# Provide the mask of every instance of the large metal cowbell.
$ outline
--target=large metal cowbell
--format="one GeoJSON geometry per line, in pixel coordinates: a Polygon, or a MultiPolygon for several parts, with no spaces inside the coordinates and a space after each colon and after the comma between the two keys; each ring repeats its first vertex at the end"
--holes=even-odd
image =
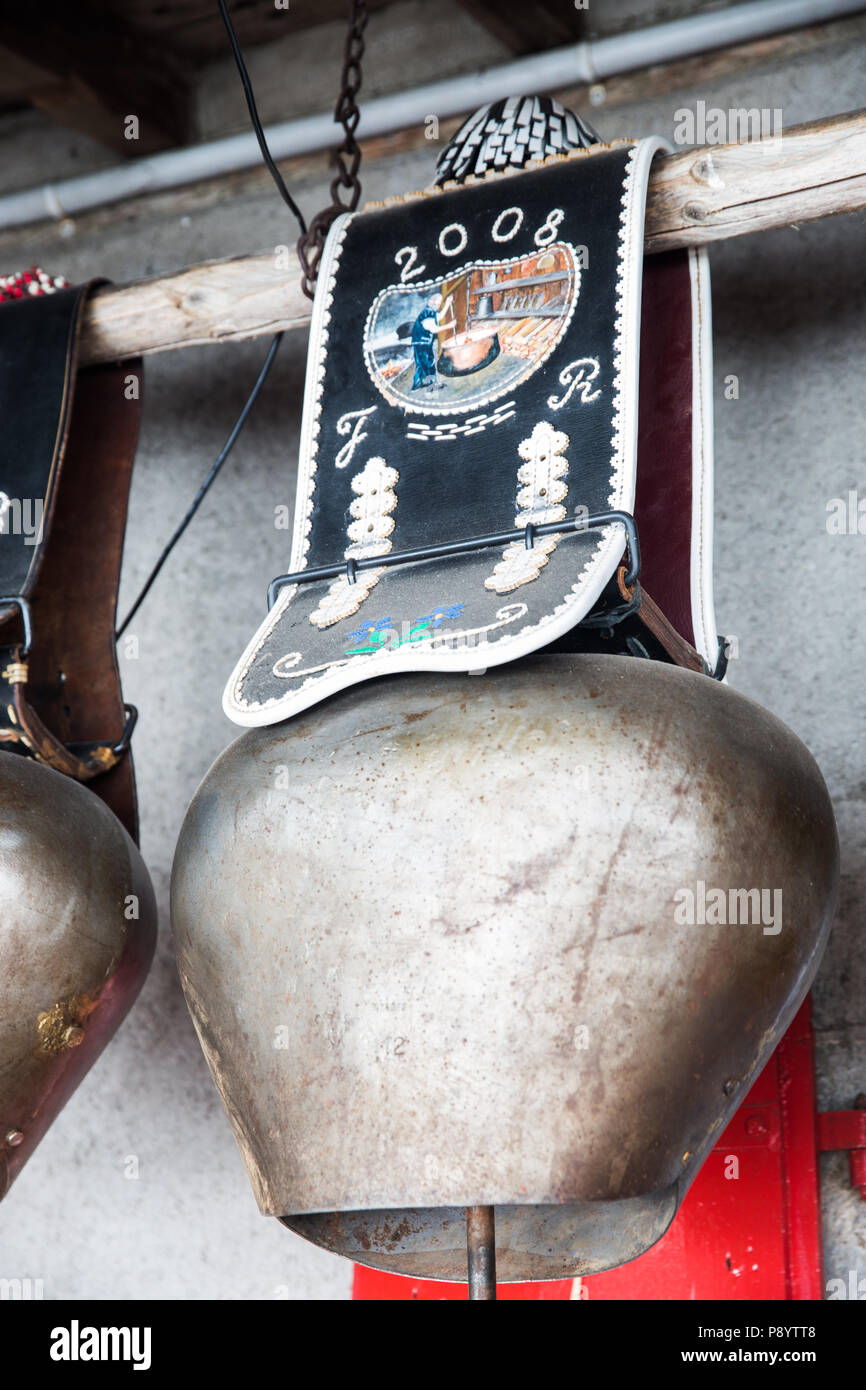
{"type": "MultiPolygon", "coordinates": [[[[660,412],[640,446],[662,471],[644,467],[637,498],[651,534],[648,580],[686,614],[677,631],[633,582],[638,546],[595,612],[604,574],[574,620],[585,637],[532,654],[534,622],[561,640],[576,587],[550,613],[541,611],[575,541],[552,536],[541,560],[511,544],[486,588],[515,583],[488,626],[487,662],[450,654],[437,627],[465,606],[439,610],[379,648],[371,592],[384,610],[435,577],[448,545],[419,559],[415,537],[391,551],[391,515],[409,517],[411,473],[374,457],[354,480],[346,558],[306,539],[372,425],[373,406],[339,418],[340,453],[322,453],[319,485],[313,473],[316,428],[305,427],[309,496],[300,495],[292,572],[271,586],[275,607],[229,681],[226,712],[251,728],[217,760],[192,802],[177,846],[171,909],[183,989],[261,1209],[317,1244],[370,1267],[442,1280],[467,1277],[472,1298],[495,1298],[495,1283],[592,1274],[634,1259],[663,1235],[704,1159],[777,1044],[810,985],[828,933],[838,874],[836,831],[827,791],[810,753],[778,719],[720,683],[709,573],[712,462],[700,454],[711,431],[708,380],[708,284],[700,257],[655,272],[651,314],[659,348],[640,384],[660,412]],[[530,637],[508,657],[497,630],[519,620],[530,637]],[[676,450],[689,459],[684,481],[665,468],[676,450]],[[369,549],[351,517],[379,528],[369,549]],[[678,546],[687,568],[670,578],[678,546]]],[[[431,340],[448,295],[455,315],[467,311],[458,269],[410,324],[373,332],[369,377],[391,403],[408,401],[408,440],[431,461],[466,448],[465,493],[473,488],[468,437],[483,428],[509,440],[508,407],[441,425],[446,400],[470,400],[477,373],[510,371],[499,338],[526,356],[565,310],[550,285],[576,285],[570,247],[541,259],[537,248],[467,282],[470,331],[452,337],[447,380],[431,340]],[[522,273],[533,295],[505,299],[522,273]],[[413,329],[414,380],[401,343],[413,329]]],[[[609,424],[582,439],[562,403],[600,399],[601,357],[567,364],[539,399],[548,419],[522,444],[516,520],[532,550],[534,521],[565,519],[566,451],[581,465],[598,444],[603,483],[609,424]],[[559,493],[537,483],[542,463],[559,493]]],[[[591,147],[596,136],[551,100],[516,99],[475,114],[439,160],[440,184],[591,147]]],[[[307,411],[317,420],[323,380],[339,392],[349,350],[331,325],[336,377],[312,366],[307,411]]],[[[506,179],[493,231],[503,241],[518,224],[518,179],[506,179]]],[[[633,480],[594,509],[632,507],[633,480]]],[[[337,311],[320,287],[313,334],[337,311]]],[[[607,560],[611,584],[621,550],[614,532],[607,560]]],[[[583,583],[602,550],[585,543],[583,583]]],[[[406,282],[413,272],[409,245],[396,252],[406,282]]],[[[453,504],[431,462],[438,506],[453,504]]],[[[613,340],[616,368],[636,345],[613,340]]],[[[344,525],[341,502],[332,506],[331,536],[344,525]]],[[[614,460],[626,428],[616,414],[614,460]]],[[[454,222],[444,254],[467,229],[454,222]]]]}
{"type": "Polygon", "coordinates": [[[702,1160],[777,1043],[807,988],[825,942],[836,879],[835,829],[827,791],[809,752],[778,720],[743,697],[698,675],[631,658],[544,656],[476,678],[406,676],[358,688],[284,726],[247,732],[220,757],[193,801],[178,844],[171,911],[186,996],[261,1207],[315,1242],[375,1268],[449,1280],[466,1276],[465,1207],[496,1206],[497,1276],[507,1282],[593,1273],[636,1257],[664,1233],[702,1160]],[[776,923],[720,924],[700,908],[701,894],[744,886],[777,891],[784,916],[776,923]]]}

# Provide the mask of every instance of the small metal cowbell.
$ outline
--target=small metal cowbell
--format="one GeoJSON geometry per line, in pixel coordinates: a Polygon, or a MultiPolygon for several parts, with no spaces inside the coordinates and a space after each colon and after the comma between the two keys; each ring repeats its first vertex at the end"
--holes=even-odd
{"type": "Polygon", "coordinates": [[[838,874],[836,829],[825,784],[808,750],[777,718],[726,686],[669,665],[623,657],[543,655],[474,676],[403,676],[355,687],[284,725],[248,731],[219,758],[191,804],[175,856],[172,909],[182,986],[262,1210],[318,1244],[365,1264],[414,1276],[466,1278],[466,1207],[495,1207],[496,1275],[501,1282],[590,1274],[634,1258],[662,1236],[705,1156],[776,1045],[809,986],[828,933],[838,874]]]}
{"type": "Polygon", "coordinates": [[[156,932],[156,909],[150,880],[137,848],[116,817],[91,790],[52,769],[11,753],[0,754],[0,1196],[4,1195],[36,1145],[122,1021],[141,988],[153,954],[156,932]]]}

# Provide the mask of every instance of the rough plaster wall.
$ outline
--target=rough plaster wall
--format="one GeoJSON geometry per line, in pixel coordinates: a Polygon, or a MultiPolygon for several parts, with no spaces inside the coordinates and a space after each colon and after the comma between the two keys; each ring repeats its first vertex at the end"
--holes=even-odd
{"type": "MultiPolygon", "coordinates": [[[[348,1298],[350,1267],[259,1216],[180,994],[172,954],[166,903],[172,851],[188,800],[213,758],[236,735],[218,706],[224,679],[263,611],[266,585],[287,561],[287,535],[273,528],[273,506],[292,501],[306,342],[289,338],[232,460],[134,625],[140,656],[122,663],[126,695],[142,709],[135,744],[142,814],[142,846],[161,904],[162,937],[154,970],[129,1021],[59,1118],[2,1206],[0,1274],[44,1279],[46,1297],[348,1298]],[[126,1156],[139,1156],[139,1179],[124,1178],[126,1156]]],[[[866,1085],[866,1030],[862,1021],[866,958],[860,934],[866,862],[863,642],[864,537],[826,534],[826,501],[866,485],[862,423],[864,340],[863,215],[857,215],[718,245],[712,252],[716,366],[717,604],[720,630],[740,639],[730,682],[781,715],[809,745],[823,769],[836,805],[844,875],[835,932],[815,989],[820,1105],[845,1108],[866,1085]],[[739,400],[724,399],[724,377],[739,376],[739,400]]],[[[148,362],[143,436],[134,483],[121,604],[125,609],[234,421],[267,347],[261,342],[175,353],[148,362]]],[[[282,206],[270,192],[166,216],[144,208],[93,233],[83,224],[69,238],[41,228],[2,247],[3,270],[35,262],[75,278],[100,273],[120,281],[294,239],[282,206]]],[[[644,106],[591,112],[603,136],[655,132],[671,138],[678,106],[781,106],[786,125],[863,106],[863,47],[835,47],[824,55],[743,72],[725,85],[677,92],[644,106]]],[[[822,1161],[828,1278],[866,1272],[865,1206],[848,1185],[846,1159],[837,1155],[822,1161]]],[[[81,137],[60,137],[34,118],[17,118],[1,131],[5,187],[26,183],[25,164],[43,151],[52,174],[63,168],[63,148],[91,156],[81,137]]],[[[435,146],[367,168],[366,192],[376,198],[427,182],[435,146]]],[[[308,211],[325,201],[325,180],[303,179],[295,188],[308,211]]]]}

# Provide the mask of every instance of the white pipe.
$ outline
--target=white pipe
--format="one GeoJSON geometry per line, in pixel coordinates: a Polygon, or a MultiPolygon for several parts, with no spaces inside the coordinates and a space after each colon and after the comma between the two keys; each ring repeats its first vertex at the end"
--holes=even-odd
{"type": "MultiPolygon", "coordinates": [[[[865,0],[752,0],[725,9],[522,58],[481,72],[451,78],[363,103],[359,133],[364,139],[421,124],[431,114],[444,118],[472,111],[483,104],[510,95],[539,93],[597,81],[611,76],[866,10],[865,0]]],[[[118,200],[153,193],[255,166],[261,157],[254,134],[245,133],[105,169],[94,173],[0,197],[0,228],[71,216],[118,200]]],[[[328,113],[270,125],[265,132],[275,160],[282,160],[331,147],[336,139],[333,114],[328,113]]]]}

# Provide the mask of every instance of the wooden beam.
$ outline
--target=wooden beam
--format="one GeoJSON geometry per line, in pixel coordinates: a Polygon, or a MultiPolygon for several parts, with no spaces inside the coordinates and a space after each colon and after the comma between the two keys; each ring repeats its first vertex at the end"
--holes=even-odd
{"type": "MultiPolygon", "coordinates": [[[[778,139],[688,150],[657,158],[652,170],[647,204],[646,249],[651,253],[678,247],[697,246],[758,231],[866,208],[866,111],[793,127],[778,139]]],[[[311,302],[301,293],[298,268],[279,268],[273,255],[256,255],[198,265],[167,277],[99,290],[89,304],[83,326],[82,361],[101,362],[195,345],[237,341],[266,334],[303,328],[309,323],[311,302]]]]}
{"type": "Polygon", "coordinates": [[[662,251],[678,246],[693,246],[866,208],[866,110],[789,128],[780,138],[689,150],[656,161],[650,182],[647,215],[647,251],[662,251]]]}
{"type": "Polygon", "coordinates": [[[24,5],[4,6],[0,21],[0,88],[26,100],[59,123],[81,131],[130,159],[183,143],[188,137],[188,89],[181,71],[161,47],[133,32],[119,20],[80,3],[71,6],[64,0],[40,0],[35,22],[32,9],[24,5]],[[136,117],[137,129],[129,124],[128,117],[136,117]]]}
{"type": "Polygon", "coordinates": [[[289,270],[276,268],[274,254],[249,256],[200,264],[170,276],[97,291],[87,308],[82,329],[80,360],[84,363],[104,362],[191,346],[236,341],[265,334],[304,328],[310,323],[311,301],[302,293],[297,263],[289,270]]]}

